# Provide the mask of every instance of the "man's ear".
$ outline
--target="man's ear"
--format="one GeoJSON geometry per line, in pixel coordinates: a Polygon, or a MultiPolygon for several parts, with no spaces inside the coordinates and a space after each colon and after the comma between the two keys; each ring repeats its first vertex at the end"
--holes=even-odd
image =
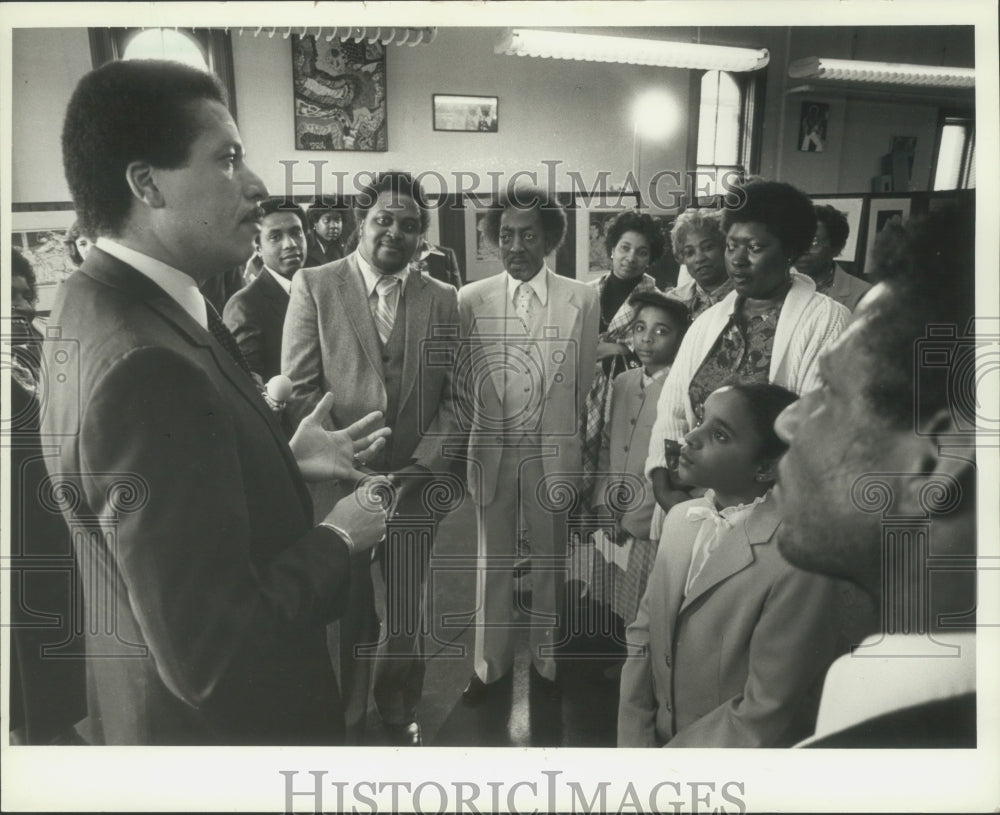
{"type": "Polygon", "coordinates": [[[912,472],[917,477],[911,478],[906,497],[914,513],[919,509],[948,513],[975,497],[976,475],[975,440],[968,437],[968,433],[958,428],[949,409],[943,407],[922,424],[912,436],[912,448],[909,458],[912,472]]]}
{"type": "Polygon", "coordinates": [[[134,196],[152,208],[162,208],[165,204],[162,193],[156,183],[154,168],[146,162],[136,161],[130,163],[126,169],[126,180],[134,196]]]}

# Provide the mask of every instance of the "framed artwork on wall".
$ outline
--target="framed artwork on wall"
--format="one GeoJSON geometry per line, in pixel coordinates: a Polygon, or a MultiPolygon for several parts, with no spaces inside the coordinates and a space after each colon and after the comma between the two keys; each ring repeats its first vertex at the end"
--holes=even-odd
{"type": "Polygon", "coordinates": [[[849,228],[849,234],[843,250],[833,260],[840,262],[854,263],[857,259],[857,249],[862,222],[865,199],[861,197],[846,197],[842,198],[830,197],[817,197],[812,199],[814,204],[832,206],[846,215],[849,228]]]}
{"type": "Polygon", "coordinates": [[[823,152],[827,141],[827,132],[829,117],[829,104],[817,102],[803,101],[801,104],[798,143],[798,151],[803,152],[823,152]]]}
{"type": "Polygon", "coordinates": [[[12,213],[10,240],[10,245],[17,250],[29,261],[36,275],[38,302],[36,308],[39,315],[46,316],[51,310],[57,288],[76,268],[69,255],[65,245],[67,233],[76,219],[76,213],[71,209],[61,210],[17,212],[12,213]]]}
{"type": "Polygon", "coordinates": [[[385,46],[378,42],[338,41],[327,42],[324,37],[292,35],[292,43],[295,149],[329,151],[366,151],[383,152],[387,150],[387,119],[385,46]]]}
{"type": "Polygon", "coordinates": [[[434,131],[447,131],[493,133],[498,132],[498,97],[492,96],[452,95],[432,94],[432,105],[433,127],[434,131]]]}
{"type": "Polygon", "coordinates": [[[865,275],[871,275],[873,266],[873,250],[879,233],[890,224],[901,224],[910,216],[911,197],[901,198],[872,198],[869,205],[867,236],[865,259],[863,271],[865,275]]]}

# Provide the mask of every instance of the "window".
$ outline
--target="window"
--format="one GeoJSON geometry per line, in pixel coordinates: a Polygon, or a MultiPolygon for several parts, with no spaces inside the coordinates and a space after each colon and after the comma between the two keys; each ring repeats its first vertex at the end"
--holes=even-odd
{"type": "Polygon", "coordinates": [[[127,41],[121,60],[140,59],[165,59],[184,63],[208,71],[208,65],[200,44],[189,34],[176,29],[144,29],[127,41]]]}
{"type": "Polygon", "coordinates": [[[756,136],[760,132],[763,107],[764,71],[736,74],[715,70],[704,72],[699,81],[693,83],[692,94],[697,96],[698,107],[695,162],[698,173],[698,187],[715,195],[725,194],[726,189],[722,182],[728,173],[734,172],[744,175],[757,172],[759,168],[759,145],[756,136]]]}
{"type": "Polygon", "coordinates": [[[944,115],[939,125],[939,141],[936,159],[932,190],[947,190],[975,188],[975,124],[973,119],[962,116],[944,115]]]}
{"type": "Polygon", "coordinates": [[[121,59],[170,59],[211,71],[220,78],[227,93],[229,111],[236,120],[237,114],[231,40],[228,32],[220,29],[130,28],[90,28],[89,32],[93,67],[98,67],[109,61],[121,59]]]}

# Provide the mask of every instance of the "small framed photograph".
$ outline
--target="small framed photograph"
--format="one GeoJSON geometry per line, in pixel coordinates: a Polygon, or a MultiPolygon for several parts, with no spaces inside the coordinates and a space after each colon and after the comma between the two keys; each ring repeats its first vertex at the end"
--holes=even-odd
{"type": "Polygon", "coordinates": [[[873,198],[870,203],[868,222],[865,262],[863,271],[865,275],[871,275],[873,270],[873,250],[879,234],[890,224],[901,225],[910,217],[911,198],[873,198]]]}
{"type": "Polygon", "coordinates": [[[801,103],[798,151],[803,152],[823,152],[825,148],[829,118],[829,105],[824,103],[805,101],[801,103]]]}
{"type": "Polygon", "coordinates": [[[432,94],[433,130],[440,131],[494,133],[498,132],[498,97],[492,96],[452,95],[432,94]]]}

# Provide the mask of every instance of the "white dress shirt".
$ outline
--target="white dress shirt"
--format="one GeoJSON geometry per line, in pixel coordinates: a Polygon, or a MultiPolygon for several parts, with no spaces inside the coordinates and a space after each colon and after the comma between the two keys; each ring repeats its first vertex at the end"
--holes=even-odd
{"type": "Polygon", "coordinates": [[[207,310],[206,302],[195,281],[191,276],[154,258],[123,245],[109,238],[101,236],[96,240],[96,247],[134,268],[161,288],[173,299],[204,329],[208,330],[207,310]]]}
{"type": "Polygon", "coordinates": [[[285,277],[266,266],[265,265],[265,270],[271,274],[271,275],[278,283],[285,292],[285,293],[290,295],[291,287],[291,279],[285,277]]]}

